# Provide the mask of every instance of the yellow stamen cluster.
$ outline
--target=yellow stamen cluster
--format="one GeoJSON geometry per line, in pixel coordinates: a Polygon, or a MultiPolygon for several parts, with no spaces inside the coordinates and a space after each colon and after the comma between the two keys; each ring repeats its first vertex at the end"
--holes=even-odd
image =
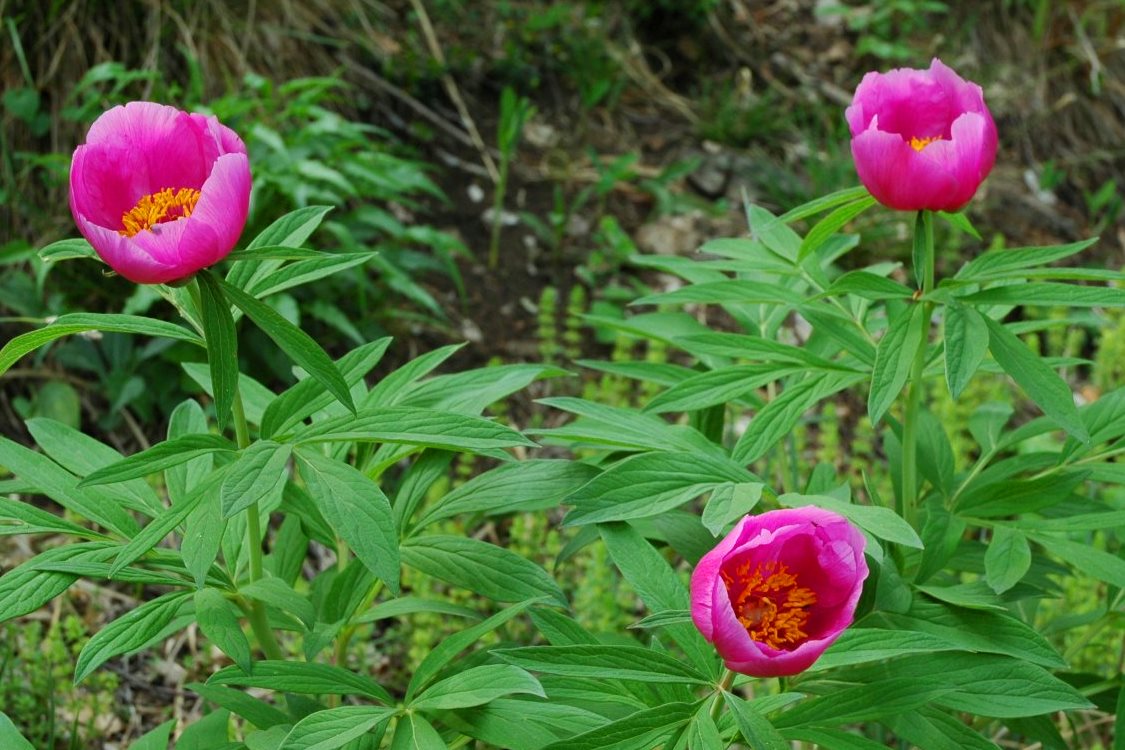
{"type": "Polygon", "coordinates": [[[771,562],[760,564],[750,573],[750,562],[745,562],[735,568],[732,574],[724,570],[721,574],[738,620],[746,629],[752,639],[779,650],[799,645],[809,635],[803,630],[809,618],[809,608],[816,603],[816,594],[811,589],[797,586],[797,576],[789,572],[783,563],[771,562]]]}
{"type": "Polygon", "coordinates": [[[200,197],[200,190],[185,188],[177,190],[167,188],[160,191],[142,196],[135,206],[123,214],[122,219],[123,228],[118,233],[129,238],[142,231],[150,229],[157,224],[190,217],[200,197]]]}
{"type": "Polygon", "coordinates": [[[920,152],[927,146],[935,141],[942,140],[942,136],[938,135],[924,138],[911,137],[910,142],[911,147],[917,151],[920,152]]]}

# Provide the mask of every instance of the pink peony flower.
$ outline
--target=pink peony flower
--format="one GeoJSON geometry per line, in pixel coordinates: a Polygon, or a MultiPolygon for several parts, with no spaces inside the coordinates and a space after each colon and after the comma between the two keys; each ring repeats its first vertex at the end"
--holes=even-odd
{"type": "Polygon", "coordinates": [[[245,146],[238,136],[214,117],[188,113],[152,102],[132,102],[103,113],[90,127],[85,144],[75,149],[70,174],[70,207],[79,229],[98,254],[116,272],[135,283],[166,283],[180,280],[224,258],[235,245],[247,219],[251,178],[245,146]]]}
{"type": "Polygon", "coordinates": [[[843,517],[815,506],[773,511],[743,518],[732,531],[696,565],[691,581],[691,615],[696,626],[713,645],[731,670],[757,677],[786,676],[805,671],[850,624],[868,572],[864,555],[865,537],[843,517]]]}
{"type": "Polygon", "coordinates": [[[878,201],[893,209],[908,211],[921,209],[955,211],[969,202],[994,164],[997,146],[997,131],[979,86],[965,81],[935,57],[928,70],[898,69],[886,73],[868,72],[862,80],[845,114],[852,135],[851,150],[860,180],[878,201]]]}

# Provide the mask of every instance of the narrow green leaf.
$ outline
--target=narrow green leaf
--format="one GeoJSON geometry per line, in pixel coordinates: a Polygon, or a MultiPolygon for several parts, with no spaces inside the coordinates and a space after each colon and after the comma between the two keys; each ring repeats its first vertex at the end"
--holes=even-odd
{"type": "Polygon", "coordinates": [[[708,684],[708,679],[690,666],[663,652],[641,647],[614,645],[580,645],[565,646],[542,646],[493,650],[493,654],[508,662],[533,671],[572,677],[628,680],[646,682],[674,682],[698,684],[708,684]]]}
{"type": "Polygon", "coordinates": [[[548,745],[544,750],[650,750],[655,747],[664,747],[663,740],[692,719],[697,707],[688,703],[671,703],[637,712],[587,732],[548,745]]]}
{"type": "Polygon", "coordinates": [[[1086,544],[1082,544],[1048,534],[1034,533],[1029,535],[1036,542],[1058,557],[1071,564],[1079,574],[1085,574],[1120,588],[1125,588],[1125,560],[1119,555],[1111,554],[1086,544]]]}
{"type": "Polygon", "coordinates": [[[1051,282],[1037,282],[1010,285],[990,288],[959,298],[963,303],[977,305],[1015,305],[1038,306],[1089,307],[1125,307],[1125,289],[1051,282]]]}
{"type": "Polygon", "coordinates": [[[266,702],[229,687],[192,682],[184,686],[208,701],[245,719],[259,729],[266,729],[276,725],[289,723],[290,719],[287,715],[266,702]]]}
{"type": "Polygon", "coordinates": [[[846,273],[835,280],[822,296],[841,296],[850,294],[869,300],[904,299],[911,299],[914,292],[909,288],[893,280],[867,271],[858,270],[846,273]]]}
{"type": "Polygon", "coordinates": [[[396,725],[395,733],[389,750],[447,750],[447,746],[439,734],[429,722],[419,714],[411,713],[401,715],[396,725]]]}
{"type": "Polygon", "coordinates": [[[36,252],[42,261],[49,263],[72,259],[83,258],[99,259],[98,255],[88,241],[82,238],[68,238],[48,244],[36,252]]]}
{"type": "Polygon", "coordinates": [[[950,393],[956,400],[964,390],[982,362],[988,349],[989,331],[982,315],[973,308],[957,304],[947,305],[944,326],[945,372],[950,393]]]}
{"type": "Polygon", "coordinates": [[[736,462],[745,464],[756,460],[764,455],[779,441],[793,430],[805,413],[822,400],[861,381],[865,376],[861,374],[815,373],[799,382],[790,385],[755,416],[750,425],[740,438],[732,451],[732,456],[736,462]]]}
{"type": "Polygon", "coordinates": [[[777,717],[773,722],[778,729],[808,725],[836,725],[867,721],[895,715],[927,704],[936,698],[950,692],[948,688],[912,678],[886,678],[877,683],[844,687],[834,690],[829,694],[808,699],[777,717]]]}
{"type": "Polygon", "coordinates": [[[882,539],[918,549],[924,548],[922,541],[912,527],[892,510],[882,507],[858,505],[841,501],[831,497],[819,495],[804,495],[793,493],[788,493],[778,497],[778,501],[782,506],[794,508],[810,504],[840,514],[871,534],[882,539]]]}
{"type": "Polygon", "coordinates": [[[812,200],[788,211],[779,217],[782,222],[789,223],[829,210],[842,204],[851,203],[861,199],[870,194],[863,185],[850,188],[846,188],[812,200]]]}
{"type": "Polygon", "coordinates": [[[216,420],[219,431],[224,431],[238,387],[239,369],[237,354],[237,335],[229,304],[223,294],[220,283],[209,269],[197,275],[201,306],[201,320],[208,351],[208,361],[215,402],[216,420]]]}
{"type": "Polygon", "coordinates": [[[985,578],[989,585],[997,594],[1001,594],[1019,582],[1030,567],[1032,558],[1030,548],[1025,535],[1011,527],[998,525],[993,528],[993,535],[985,555],[985,578]]]}
{"type": "Polygon", "coordinates": [[[536,597],[508,607],[477,624],[456,633],[442,640],[428,653],[414,671],[407,687],[405,699],[408,702],[434,678],[451,661],[461,652],[479,640],[482,636],[495,630],[505,623],[528,609],[533,604],[540,602],[542,598],[536,597]]]}
{"type": "Polygon", "coordinates": [[[230,467],[220,489],[222,517],[229,518],[252,505],[264,503],[268,498],[280,498],[288,477],[287,465],[293,446],[264,440],[255,442],[245,449],[230,467]]]}
{"type": "Polygon", "coordinates": [[[1071,390],[1063,380],[1041,359],[1035,355],[1014,335],[997,322],[985,317],[985,322],[989,330],[989,348],[997,362],[1003,369],[1049,417],[1081,443],[1089,441],[1089,434],[1078,413],[1071,390]]]}
{"type": "Polygon", "coordinates": [[[45,327],[19,335],[7,342],[0,350],[0,374],[4,373],[17,361],[28,353],[60,337],[92,331],[117,332],[170,338],[204,346],[204,340],[183,326],[149,318],[131,315],[84,313],[70,313],[59,317],[45,327]]]}
{"type": "Polygon", "coordinates": [[[964,212],[951,212],[939,211],[935,214],[960,231],[980,240],[981,236],[972,224],[964,212]]]}
{"type": "Polygon", "coordinates": [[[203,634],[223,651],[239,668],[248,673],[252,670],[251,652],[249,642],[241,627],[236,609],[217,589],[203,588],[195,591],[194,600],[196,617],[203,634]]]}
{"type": "Polygon", "coordinates": [[[169,720],[159,725],[130,744],[129,750],[166,750],[171,737],[171,733],[176,724],[175,720],[169,720]]]}
{"type": "Polygon", "coordinates": [[[334,708],[317,711],[306,716],[294,725],[277,750],[332,750],[346,746],[349,742],[366,734],[389,720],[397,713],[397,709],[367,706],[341,706],[334,708]]]}
{"type": "Polygon", "coordinates": [[[121,482],[144,477],[187,462],[194,458],[218,452],[234,452],[236,448],[233,443],[219,435],[211,434],[186,434],[157,444],[148,449],[132,455],[118,462],[97,470],[85,477],[79,487],[121,482]]]}
{"type": "Polygon", "coordinates": [[[567,497],[565,503],[575,506],[565,519],[568,526],[655,516],[689,501],[724,484],[753,482],[755,477],[736,463],[724,457],[691,453],[662,453],[652,452],[629,457],[615,464],[567,497]]]}
{"type": "Polygon", "coordinates": [[[430,535],[405,541],[401,549],[402,560],[407,565],[426,574],[497,601],[521,601],[535,597],[548,596],[563,605],[566,599],[556,583],[541,567],[510,550],[471,538],[437,535],[430,535]]]}
{"type": "Polygon", "coordinates": [[[355,618],[352,622],[361,623],[397,618],[416,613],[429,613],[480,620],[483,616],[477,611],[464,606],[453,604],[440,600],[433,600],[410,596],[405,596],[381,602],[373,606],[355,618]]]}
{"type": "Polygon", "coordinates": [[[516,666],[505,664],[490,664],[466,669],[432,685],[415,698],[409,706],[414,709],[430,711],[463,708],[482,705],[500,697],[515,694],[529,694],[543,698],[547,697],[538,681],[530,673],[516,666]]]}
{"type": "Polygon", "coordinates": [[[83,647],[76,660],[74,683],[78,683],[109,659],[135,650],[143,646],[154,636],[160,633],[175,617],[190,596],[191,592],[171,592],[139,606],[99,630],[83,647]]]}
{"type": "Polygon", "coordinates": [[[346,382],[332,361],[320,346],[306,333],[289,322],[272,308],[241,289],[227,282],[220,282],[225,296],[239,308],[260,328],[298,365],[324,386],[327,391],[354,413],[356,409],[346,382]]]}
{"type": "Polygon", "coordinates": [[[957,273],[956,278],[963,280],[981,280],[1023,269],[1045,265],[1081,252],[1098,241],[1097,237],[1064,245],[1041,247],[1030,247],[992,250],[970,261],[957,273]]]}
{"type": "Polygon", "coordinates": [[[868,413],[872,423],[877,423],[899,396],[907,382],[914,357],[920,346],[924,346],[929,324],[924,315],[925,305],[916,304],[911,306],[892,320],[877,347],[868,402],[868,413]]]}
{"type": "Polygon", "coordinates": [[[723,697],[734,718],[740,733],[749,746],[757,750],[790,750],[790,744],[767,719],[746,701],[724,690],[723,697]]]}
{"type": "Polygon", "coordinates": [[[346,541],[358,559],[373,573],[380,578],[395,595],[399,594],[400,556],[398,545],[398,533],[389,501],[378,485],[361,472],[347,464],[331,459],[315,451],[296,453],[299,470],[311,496],[326,520],[340,538],[346,541]]]}
{"type": "Polygon", "coordinates": [[[841,229],[852,220],[876,203],[875,199],[869,195],[860,198],[856,201],[839,206],[818,222],[810,229],[800,246],[797,259],[799,263],[820,248],[829,237],[841,229]]]}
{"type": "MultiPolygon", "coordinates": [[[[305,378],[272,400],[261,417],[261,435],[267,438],[284,431],[329,405],[333,400],[322,384],[314,378],[305,378]]],[[[363,345],[341,357],[336,364],[349,387],[354,387],[380,361],[391,341],[389,336],[363,345]]]]}
{"type": "Polygon", "coordinates": [[[44,570],[40,566],[67,561],[93,551],[108,560],[120,546],[105,542],[83,542],[49,549],[5,572],[0,578],[0,622],[20,617],[36,610],[69,588],[78,576],[74,574],[44,570]]]}
{"type": "Polygon", "coordinates": [[[702,514],[702,523],[714,536],[718,537],[728,525],[747,514],[756,506],[761,497],[764,484],[759,482],[740,482],[720,485],[713,490],[702,514]]]}
{"type": "Polygon", "coordinates": [[[820,671],[851,665],[885,660],[912,654],[936,653],[942,651],[957,650],[963,648],[939,636],[925,632],[879,628],[853,628],[846,629],[809,670],[820,671]]]}
{"type": "Polygon", "coordinates": [[[374,407],[361,409],[358,414],[319,421],[311,427],[299,430],[293,438],[298,443],[337,442],[378,442],[425,446],[457,451],[486,451],[521,446],[532,447],[536,444],[509,427],[485,419],[433,410],[404,407],[374,407]]]}
{"type": "Polygon", "coordinates": [[[264,688],[280,692],[320,695],[329,694],[362,695],[388,705],[394,705],[395,701],[385,689],[369,678],[346,669],[323,664],[291,661],[264,660],[255,662],[253,674],[247,674],[236,666],[229,666],[213,674],[207,681],[207,685],[235,685],[264,688]]]}

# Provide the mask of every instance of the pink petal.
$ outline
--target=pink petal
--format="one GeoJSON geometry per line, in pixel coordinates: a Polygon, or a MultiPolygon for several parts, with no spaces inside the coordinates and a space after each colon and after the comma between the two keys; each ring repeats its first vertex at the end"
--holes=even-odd
{"type": "Polygon", "coordinates": [[[235,153],[220,156],[202,188],[200,198],[191,216],[182,222],[189,226],[178,250],[183,265],[194,266],[193,271],[212,265],[226,256],[236,244],[247,220],[251,187],[251,175],[247,157],[243,154],[235,153]],[[201,231],[204,226],[208,232],[201,231]]]}
{"type": "Polygon", "coordinates": [[[754,519],[750,516],[746,516],[738,522],[732,531],[714,548],[702,557],[693,571],[690,584],[691,600],[691,615],[696,626],[709,641],[712,636],[711,615],[713,592],[716,581],[720,581],[719,572],[725,557],[735,545],[740,543],[743,529],[754,519]]]}
{"type": "Polygon", "coordinates": [[[135,283],[142,284],[164,283],[179,278],[174,269],[155,259],[140,246],[115,231],[93,224],[82,216],[76,215],[76,222],[81,233],[91,244],[102,260],[120,275],[135,283]]]}

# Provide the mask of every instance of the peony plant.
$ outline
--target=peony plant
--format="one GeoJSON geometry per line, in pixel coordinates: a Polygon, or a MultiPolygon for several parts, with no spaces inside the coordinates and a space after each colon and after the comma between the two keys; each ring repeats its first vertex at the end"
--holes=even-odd
{"type": "MultiPolygon", "coordinates": [[[[645,261],[686,283],[636,300],[663,309],[604,323],[675,349],[676,362],[588,363],[612,375],[644,381],[643,399],[631,405],[560,396],[541,403],[574,420],[522,432],[496,419],[489,406],[535,381],[567,374],[546,365],[523,364],[435,374],[457,347],[426,352],[372,383],[367,380],[393,342],[369,341],[335,359],[267,302],[272,293],[370,259],[319,253],[305,246],[330,209],[314,206],[291,212],[240,246],[252,174],[238,135],[212,118],[142,101],[109,111],[96,122],[72,161],[70,205],[82,236],[42,249],[46,259],[93,258],[166,298],[181,322],[124,314],[71,313],[0,348],[0,371],[58,337],[101,330],[185,342],[200,355],[183,367],[200,391],[174,409],[165,440],[129,456],[48,418],[27,422],[36,450],[0,437],[0,463],[15,476],[0,504],[4,533],[67,538],[0,576],[0,620],[26,616],[83,579],[129,583],[139,603],[92,635],[74,664],[77,683],[121,656],[144,651],[192,624],[223,654],[221,666],[188,687],[212,712],[189,727],[166,722],[134,742],[134,750],[160,747],[299,750],[495,747],[522,750],[793,748],[1064,746],[1077,735],[1061,718],[1121,704],[1121,680],[1079,670],[1082,641],[1062,653],[1046,633],[1069,627],[1065,610],[1043,625],[1062,576],[1100,597],[1102,626],[1119,623],[1125,579],[1115,458],[1125,437],[1124,390],[1079,406],[1055,359],[1038,356],[1021,338],[1033,327],[1006,318],[1019,306],[1125,307],[1120,273],[1052,266],[1093,244],[984,250],[951,273],[935,262],[935,223],[975,236],[964,213],[996,159],[997,133],[980,89],[935,60],[928,71],[901,70],[864,77],[846,114],[860,186],[775,215],[748,204],[749,236],[711,241],[700,260],[660,257],[645,261]],[[814,429],[816,411],[839,399],[879,428],[879,450],[853,471],[831,452],[814,461],[796,439],[814,429]],[[848,224],[877,204],[915,214],[910,269],[891,259],[844,271],[841,260],[860,243],[848,224]],[[975,446],[967,458],[951,449],[950,429],[931,408],[937,394],[964,405],[971,383],[1004,378],[1020,387],[1027,402],[977,404],[966,428],[975,446]],[[294,366],[297,382],[276,392],[239,369],[239,327],[260,327],[294,366]],[[559,547],[522,553],[503,544],[513,514],[543,515],[564,506],[559,547]],[[559,581],[606,575],[609,562],[623,589],[596,614],[559,581]],[[440,621],[445,636],[417,654],[401,645],[424,615],[440,621]],[[690,306],[719,306],[737,330],[708,328],[690,306]],[[447,481],[457,455],[488,467],[461,485],[447,481]],[[529,455],[542,443],[575,450],[569,459],[529,455]]],[[[0,745],[24,749],[14,727],[0,719],[0,745]]]]}

